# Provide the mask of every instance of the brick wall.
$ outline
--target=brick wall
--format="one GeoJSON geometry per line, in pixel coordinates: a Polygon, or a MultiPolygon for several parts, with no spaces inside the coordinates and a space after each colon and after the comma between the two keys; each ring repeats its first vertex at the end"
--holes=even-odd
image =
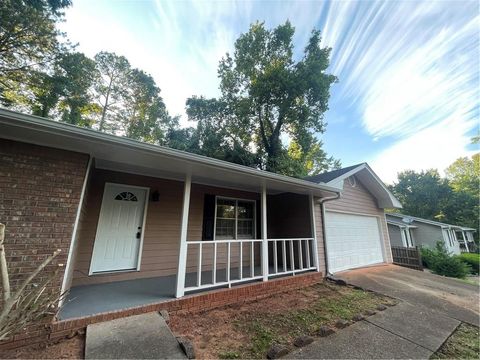
{"type": "Polygon", "coordinates": [[[105,313],[79,318],[70,319],[53,323],[48,326],[48,336],[44,332],[40,334],[36,332],[31,338],[20,337],[8,342],[0,343],[0,350],[19,347],[27,344],[31,344],[48,340],[53,341],[57,341],[68,336],[76,331],[85,330],[86,326],[91,324],[139,314],[157,311],[164,309],[172,313],[193,313],[200,312],[224,306],[262,299],[277,294],[306,287],[322,281],[324,276],[319,272],[310,272],[308,273],[275,279],[267,282],[260,282],[236,286],[230,289],[226,288],[225,289],[213,290],[199,294],[192,295],[177,299],[105,313]]]}
{"type": "MultiPolygon", "coordinates": [[[[12,291],[47,257],[57,249],[63,250],[50,266],[36,278],[35,282],[42,280],[61,264],[66,263],[76,214],[89,155],[76,153],[18,142],[0,139],[0,221],[6,225],[5,243],[7,262],[10,271],[12,291]]],[[[27,333],[17,337],[37,335],[41,333],[44,326],[39,324],[28,329],[27,333]]],[[[62,268],[59,277],[51,284],[50,291],[60,292],[63,273],[62,268]]],[[[45,318],[44,323],[50,322],[45,318]]]]}

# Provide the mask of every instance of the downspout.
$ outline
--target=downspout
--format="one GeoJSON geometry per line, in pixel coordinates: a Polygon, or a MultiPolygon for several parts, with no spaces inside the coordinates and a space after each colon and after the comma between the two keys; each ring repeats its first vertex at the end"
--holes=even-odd
{"type": "Polygon", "coordinates": [[[339,199],[342,195],[341,192],[337,192],[336,195],[322,198],[318,200],[319,205],[320,203],[322,218],[322,225],[323,243],[325,263],[325,268],[326,276],[333,275],[329,272],[328,263],[328,254],[326,234],[325,218],[326,220],[325,212],[325,208],[324,203],[335,200],[339,199]]]}

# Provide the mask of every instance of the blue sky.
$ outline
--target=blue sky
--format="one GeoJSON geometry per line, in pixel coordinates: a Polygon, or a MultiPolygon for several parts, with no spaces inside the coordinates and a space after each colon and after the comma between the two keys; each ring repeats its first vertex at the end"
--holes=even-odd
{"type": "Polygon", "coordinates": [[[233,2],[219,1],[73,0],[73,5],[66,13],[66,20],[61,26],[71,40],[79,43],[79,50],[92,57],[100,50],[113,51],[127,57],[133,65],[152,74],[162,90],[162,95],[171,114],[183,115],[182,124],[188,124],[184,112],[185,99],[193,95],[218,96],[217,66],[221,57],[232,50],[235,39],[257,20],[265,22],[267,27],[274,27],[288,20],[296,27],[295,39],[296,56],[300,56],[312,29],[317,27],[322,33],[322,45],[332,47],[330,71],[340,79],[331,90],[330,109],[326,115],[327,132],[320,136],[328,153],[340,159],[345,166],[367,161],[384,181],[391,183],[400,170],[436,168],[442,171],[458,157],[471,155],[479,149],[470,144],[470,138],[479,131],[479,61],[480,55],[479,38],[480,16],[477,1],[246,1],[233,2]]]}

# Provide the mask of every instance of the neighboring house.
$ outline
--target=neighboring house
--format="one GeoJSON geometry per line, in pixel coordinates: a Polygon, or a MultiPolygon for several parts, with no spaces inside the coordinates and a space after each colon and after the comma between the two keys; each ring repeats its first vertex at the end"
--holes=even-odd
{"type": "Polygon", "coordinates": [[[475,229],[448,224],[397,213],[388,213],[386,214],[390,239],[392,246],[415,247],[419,247],[423,246],[431,248],[435,247],[437,242],[442,242],[448,251],[454,254],[458,254],[465,252],[473,251],[474,247],[474,239],[473,235],[475,229]]]}
{"type": "MultiPolygon", "coordinates": [[[[311,277],[352,268],[392,261],[389,239],[383,209],[401,206],[366,163],[306,179],[288,177],[193,154],[128,139],[16,112],[0,109],[0,222],[5,223],[7,260],[12,273],[13,289],[43,257],[57,249],[63,250],[52,265],[62,265],[60,281],[52,285],[59,292],[69,292],[51,329],[62,334],[84,327],[89,323],[133,314],[131,307],[144,307],[136,312],[157,310],[167,303],[174,309],[206,308],[204,297],[197,304],[189,297],[175,301],[190,293],[198,297],[203,290],[257,281],[268,281],[276,277],[311,272],[311,277]],[[324,240],[324,228],[328,245],[324,240]]],[[[274,286],[265,283],[252,293],[242,289],[235,292],[239,296],[259,297],[274,286]]],[[[306,283],[305,277],[277,283],[289,288],[296,282],[306,283]]],[[[216,298],[209,294],[208,302],[225,303],[226,295],[216,298]]],[[[45,272],[51,272],[57,267],[49,266],[45,272]]]]}
{"type": "Polygon", "coordinates": [[[384,208],[401,208],[401,204],[393,195],[379,178],[366,163],[360,164],[306,178],[307,180],[321,184],[325,184],[341,191],[340,198],[324,203],[322,210],[322,219],[325,219],[325,244],[327,251],[328,270],[332,273],[348,269],[392,261],[389,236],[384,212],[384,208]]]}

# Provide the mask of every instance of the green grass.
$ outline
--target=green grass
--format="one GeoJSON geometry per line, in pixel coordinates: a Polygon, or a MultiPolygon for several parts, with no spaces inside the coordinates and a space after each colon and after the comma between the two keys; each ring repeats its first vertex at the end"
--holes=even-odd
{"type": "Polygon", "coordinates": [[[432,355],[431,359],[480,359],[480,335],[479,328],[471,325],[461,324],[440,349],[436,353],[432,355]]]}
{"type": "Polygon", "coordinates": [[[241,358],[264,358],[266,353],[273,343],[278,343],[291,348],[294,339],[301,335],[315,335],[316,331],[323,325],[332,324],[339,319],[351,320],[354,316],[367,310],[373,310],[378,304],[392,301],[370,292],[348,288],[343,288],[338,292],[338,288],[332,287],[332,295],[319,298],[307,308],[289,311],[277,314],[252,314],[250,318],[235,322],[235,327],[240,331],[249,335],[251,340],[249,344],[245,344],[238,349],[236,349],[241,358]]]}

